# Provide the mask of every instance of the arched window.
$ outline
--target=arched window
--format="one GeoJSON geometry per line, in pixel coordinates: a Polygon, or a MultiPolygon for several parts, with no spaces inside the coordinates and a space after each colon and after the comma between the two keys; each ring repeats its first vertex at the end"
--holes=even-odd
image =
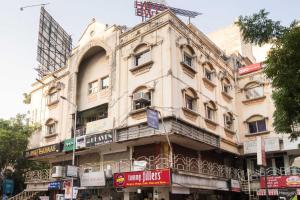
{"type": "Polygon", "coordinates": [[[254,115],[252,116],[246,120],[246,121],[248,128],[250,134],[253,134],[267,131],[266,120],[266,118],[260,115],[254,115]]]}
{"type": "Polygon", "coordinates": [[[137,110],[145,108],[149,106],[151,106],[151,97],[152,99],[151,89],[150,91],[148,87],[143,86],[138,88],[133,92],[132,99],[132,108],[133,110],[137,110]]]}
{"type": "Polygon", "coordinates": [[[187,45],[182,45],[182,61],[181,63],[185,66],[191,68],[195,70],[195,52],[191,46],[187,45]]]}
{"type": "Polygon", "coordinates": [[[51,118],[47,120],[45,124],[46,126],[46,131],[47,135],[49,135],[56,134],[57,132],[57,121],[51,118]]]}
{"type": "Polygon", "coordinates": [[[197,111],[197,101],[198,97],[197,94],[194,89],[190,88],[186,89],[185,89],[183,93],[184,96],[185,108],[190,110],[197,111]]]}
{"type": "Polygon", "coordinates": [[[204,78],[212,82],[213,82],[215,75],[215,70],[212,64],[208,62],[205,62],[203,65],[204,74],[204,78]]]}
{"type": "Polygon", "coordinates": [[[53,87],[49,89],[48,93],[47,104],[50,105],[51,105],[58,102],[59,100],[59,96],[58,91],[56,87],[53,87]]]}
{"type": "Polygon", "coordinates": [[[143,66],[151,63],[152,61],[151,55],[151,51],[149,47],[145,44],[144,43],[139,45],[134,49],[133,66],[132,68],[142,67],[143,66]]]}
{"type": "Polygon", "coordinates": [[[216,119],[216,113],[217,109],[216,104],[212,101],[208,101],[210,102],[205,103],[205,110],[206,118],[212,121],[215,121],[216,119]]]}
{"type": "Polygon", "coordinates": [[[264,96],[264,92],[263,85],[256,82],[250,82],[252,83],[248,83],[244,88],[245,94],[246,99],[253,99],[258,98],[264,96]]]}
{"type": "Polygon", "coordinates": [[[229,94],[232,88],[232,86],[229,79],[225,77],[225,78],[222,79],[222,91],[227,94],[229,94]]]}
{"type": "Polygon", "coordinates": [[[233,124],[234,119],[233,114],[230,112],[228,112],[224,114],[224,127],[230,130],[233,130],[234,128],[234,122],[233,124]]]}

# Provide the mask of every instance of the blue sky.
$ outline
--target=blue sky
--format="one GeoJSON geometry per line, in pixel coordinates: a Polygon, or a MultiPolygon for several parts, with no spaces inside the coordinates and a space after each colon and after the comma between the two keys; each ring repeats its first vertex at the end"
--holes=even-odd
{"type": "MultiPolygon", "coordinates": [[[[0,11],[0,82],[1,99],[0,100],[0,118],[7,118],[15,116],[18,113],[27,113],[28,107],[22,103],[23,98],[22,94],[30,90],[30,85],[38,75],[34,69],[37,65],[36,58],[36,50],[38,30],[39,11],[39,7],[30,8],[20,11],[21,6],[43,3],[51,3],[45,8],[65,29],[72,37],[75,44],[86,26],[93,18],[102,23],[132,26],[140,22],[142,20],[135,16],[133,7],[134,1],[130,0],[50,0],[46,1],[26,0],[10,0],[1,2],[0,11]]],[[[284,25],[289,24],[292,20],[300,18],[299,10],[300,4],[300,0],[253,0],[249,1],[241,0],[211,0],[207,1],[197,0],[167,0],[168,5],[174,7],[197,11],[204,14],[191,21],[205,33],[211,32],[217,30],[230,24],[240,15],[248,15],[264,8],[271,13],[270,15],[273,19],[281,21],[284,25]]]]}

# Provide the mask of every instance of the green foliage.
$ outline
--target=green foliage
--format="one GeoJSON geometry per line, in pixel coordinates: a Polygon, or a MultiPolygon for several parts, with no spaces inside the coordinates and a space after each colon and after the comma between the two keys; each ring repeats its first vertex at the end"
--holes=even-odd
{"type": "Polygon", "coordinates": [[[273,124],[276,132],[281,133],[289,133],[292,139],[300,136],[300,66],[300,27],[297,27],[295,21],[288,27],[282,27],[278,21],[273,21],[267,17],[268,13],[264,10],[262,10],[257,14],[253,14],[252,16],[240,17],[237,23],[242,32],[243,38],[245,41],[260,45],[267,43],[272,43],[273,45],[265,62],[265,66],[264,71],[267,77],[272,81],[273,93],[273,98],[276,109],[274,113],[274,122],[273,124]]]}
{"type": "Polygon", "coordinates": [[[26,104],[30,104],[31,100],[31,94],[23,93],[23,98],[24,96],[23,103],[26,104]]]}
{"type": "Polygon", "coordinates": [[[24,156],[24,151],[26,150],[28,143],[28,139],[32,133],[36,130],[36,127],[28,125],[26,120],[25,115],[17,115],[16,117],[9,120],[0,119],[0,184],[2,179],[5,177],[10,177],[14,178],[16,183],[17,183],[16,188],[18,190],[22,190],[24,185],[23,174],[26,170],[31,169],[37,169],[45,167],[43,164],[38,163],[34,161],[27,160],[24,156]]]}
{"type": "Polygon", "coordinates": [[[286,30],[285,26],[281,26],[279,21],[274,21],[270,19],[267,17],[269,13],[263,9],[258,12],[259,13],[254,14],[251,16],[240,16],[236,24],[239,26],[242,33],[243,37],[246,42],[256,44],[261,46],[262,45],[268,43],[272,40],[277,38],[283,34],[286,30]]]}

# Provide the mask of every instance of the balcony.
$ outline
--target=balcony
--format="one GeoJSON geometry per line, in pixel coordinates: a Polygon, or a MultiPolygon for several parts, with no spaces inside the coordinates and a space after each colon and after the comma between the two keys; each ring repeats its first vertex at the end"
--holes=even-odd
{"type": "Polygon", "coordinates": [[[41,170],[35,170],[26,172],[24,176],[25,176],[25,183],[37,183],[46,182],[50,182],[51,178],[50,171],[50,169],[45,169],[41,170]]]}
{"type": "MultiPolygon", "coordinates": [[[[273,167],[269,167],[271,168],[267,168],[266,171],[267,176],[287,176],[300,175],[300,168],[298,167],[283,167],[279,168],[273,167]]],[[[265,176],[265,171],[263,170],[252,170],[249,172],[250,178],[250,180],[256,181],[254,180],[259,180],[259,178],[265,176]]]]}
{"type": "Polygon", "coordinates": [[[108,130],[112,129],[112,125],[111,120],[107,119],[109,118],[105,118],[103,119],[97,120],[90,122],[86,123],[86,126],[81,127],[76,129],[76,137],[86,135],[90,135],[100,133],[106,130],[108,130]]]}

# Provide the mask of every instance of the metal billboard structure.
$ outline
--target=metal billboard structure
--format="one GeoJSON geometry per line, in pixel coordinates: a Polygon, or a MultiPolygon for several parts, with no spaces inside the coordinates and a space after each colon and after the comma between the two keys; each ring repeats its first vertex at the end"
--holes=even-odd
{"type": "Polygon", "coordinates": [[[37,61],[39,62],[39,66],[36,69],[40,78],[45,76],[65,66],[68,58],[72,50],[72,41],[71,36],[66,33],[66,32],[53,18],[42,6],[41,9],[39,27],[38,41],[37,56],[37,61]]]}
{"type": "Polygon", "coordinates": [[[184,16],[190,18],[195,18],[196,16],[201,15],[201,13],[193,11],[186,10],[178,8],[171,7],[167,5],[166,5],[165,1],[159,1],[149,0],[145,1],[141,0],[140,1],[136,0],[134,4],[136,17],[137,16],[143,17],[142,18],[143,22],[144,21],[149,18],[150,18],[155,15],[164,10],[169,9],[174,13],[178,15],[184,16]]]}

